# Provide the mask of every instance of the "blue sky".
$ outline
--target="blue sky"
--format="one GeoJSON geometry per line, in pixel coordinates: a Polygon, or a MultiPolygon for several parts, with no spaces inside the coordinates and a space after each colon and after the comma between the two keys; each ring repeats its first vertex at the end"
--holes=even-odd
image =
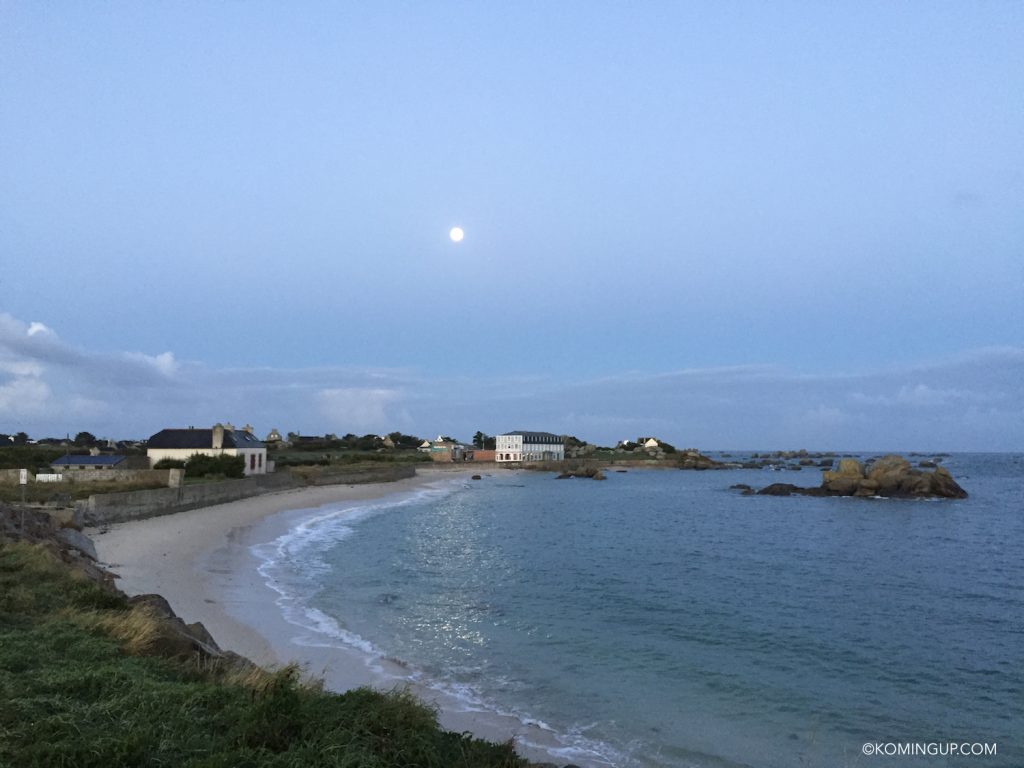
{"type": "Polygon", "coordinates": [[[1023,448],[1024,257],[1024,6],[1016,3],[363,3],[0,3],[0,431],[146,436],[165,426],[228,420],[306,432],[402,430],[425,434],[546,428],[604,442],[648,432],[700,447],[1023,448]],[[446,237],[453,224],[467,231],[457,246],[446,237]]]}

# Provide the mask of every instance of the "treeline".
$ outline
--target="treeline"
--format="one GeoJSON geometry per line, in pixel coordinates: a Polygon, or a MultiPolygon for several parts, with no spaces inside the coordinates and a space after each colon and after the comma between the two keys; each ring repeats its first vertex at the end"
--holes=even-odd
{"type": "Polygon", "coordinates": [[[421,438],[396,431],[388,434],[386,438],[375,434],[368,434],[360,436],[350,433],[340,437],[330,434],[323,436],[303,436],[290,432],[287,437],[288,446],[282,446],[282,450],[300,451],[305,450],[340,450],[373,451],[390,449],[405,450],[416,449],[423,442],[421,438]]]}
{"type": "Polygon", "coordinates": [[[64,448],[21,444],[16,446],[12,445],[0,447],[0,469],[28,469],[34,473],[39,470],[49,471],[49,464],[67,452],[64,448]]]}

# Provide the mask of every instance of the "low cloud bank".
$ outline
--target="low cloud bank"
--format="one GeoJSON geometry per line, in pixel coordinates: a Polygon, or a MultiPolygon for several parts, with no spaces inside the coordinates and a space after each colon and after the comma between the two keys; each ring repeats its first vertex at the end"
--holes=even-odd
{"type": "Polygon", "coordinates": [[[86,430],[109,437],[144,437],[166,426],[208,425],[217,421],[252,422],[262,434],[272,428],[303,433],[404,431],[428,437],[441,432],[468,439],[476,430],[494,433],[518,429],[545,429],[601,443],[653,433],[678,445],[706,448],[788,448],[870,450],[944,450],[999,451],[1024,449],[1024,347],[974,349],[946,359],[870,370],[811,374],[779,366],[757,365],[652,373],[638,372],[579,381],[540,376],[520,379],[487,372],[471,377],[438,376],[412,370],[327,367],[304,369],[258,368],[217,368],[203,363],[178,360],[172,352],[107,354],[78,349],[62,341],[57,332],[38,321],[26,322],[0,312],[0,432],[24,431],[35,437],[86,430]]]}

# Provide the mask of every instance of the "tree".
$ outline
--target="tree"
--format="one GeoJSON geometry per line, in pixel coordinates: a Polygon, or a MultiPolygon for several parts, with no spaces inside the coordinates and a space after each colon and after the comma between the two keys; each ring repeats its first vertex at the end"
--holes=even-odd
{"type": "Polygon", "coordinates": [[[74,439],[74,445],[78,447],[93,447],[98,442],[96,437],[92,433],[85,431],[77,433],[74,439]]]}
{"type": "Polygon", "coordinates": [[[396,448],[416,448],[422,443],[422,439],[416,436],[404,434],[400,432],[396,431],[395,432],[389,433],[388,436],[392,441],[396,448]]]}
{"type": "Polygon", "coordinates": [[[478,430],[473,436],[472,443],[475,448],[482,450],[495,450],[496,444],[496,438],[478,430]]]}
{"type": "Polygon", "coordinates": [[[13,441],[15,445],[25,445],[28,443],[29,437],[26,432],[19,432],[15,434],[13,441]]]}

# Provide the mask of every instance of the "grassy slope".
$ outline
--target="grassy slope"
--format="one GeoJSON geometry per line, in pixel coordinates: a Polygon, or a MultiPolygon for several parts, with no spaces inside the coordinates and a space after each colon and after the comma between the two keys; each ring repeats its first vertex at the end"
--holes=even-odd
{"type": "Polygon", "coordinates": [[[179,661],[146,656],[148,618],[143,609],[128,607],[123,596],[104,591],[40,546],[0,541],[0,766],[191,766],[207,768],[249,766],[469,767],[526,767],[510,747],[439,730],[433,712],[404,693],[383,694],[364,689],[337,695],[301,682],[296,669],[240,672],[206,666],[194,659],[179,661]]]}

